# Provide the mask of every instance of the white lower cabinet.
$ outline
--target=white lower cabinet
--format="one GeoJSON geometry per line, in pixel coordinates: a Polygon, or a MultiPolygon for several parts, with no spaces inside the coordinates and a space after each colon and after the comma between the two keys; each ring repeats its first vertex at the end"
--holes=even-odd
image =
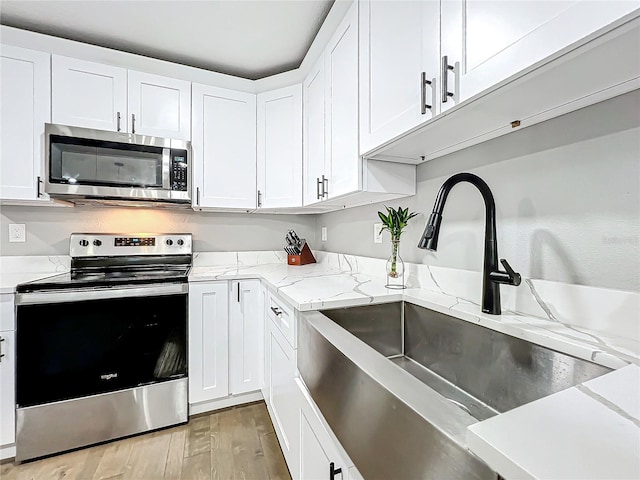
{"type": "Polygon", "coordinates": [[[13,294],[1,294],[0,299],[0,459],[15,455],[12,447],[5,450],[6,446],[14,444],[15,440],[15,345],[15,323],[13,294]]]}
{"type": "Polygon", "coordinates": [[[230,393],[235,395],[261,389],[262,355],[262,343],[264,323],[264,317],[260,291],[260,281],[252,278],[252,280],[231,281],[229,311],[229,385],[230,393]]]}

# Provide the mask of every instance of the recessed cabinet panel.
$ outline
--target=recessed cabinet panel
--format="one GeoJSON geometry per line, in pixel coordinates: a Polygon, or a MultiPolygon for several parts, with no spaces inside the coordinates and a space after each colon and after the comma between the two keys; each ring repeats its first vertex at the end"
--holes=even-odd
{"type": "Polygon", "coordinates": [[[0,359],[0,445],[5,445],[15,443],[15,410],[16,406],[15,397],[15,331],[0,331],[0,350],[3,355],[0,359]]]}
{"type": "Polygon", "coordinates": [[[41,170],[44,162],[44,124],[50,120],[50,57],[48,53],[1,45],[0,87],[0,200],[34,200],[38,198],[38,179],[42,174],[41,170]]]}
{"type": "Polygon", "coordinates": [[[127,131],[127,69],[55,55],[52,55],[52,122],[58,124],[113,131],[127,131]]]}
{"type": "Polygon", "coordinates": [[[355,2],[327,46],[325,55],[326,129],[326,162],[329,166],[330,180],[328,186],[327,198],[331,198],[353,192],[361,188],[361,164],[359,156],[358,111],[358,3],[355,2]]]}
{"type": "Polygon", "coordinates": [[[424,109],[422,91],[425,87],[425,103],[434,96],[435,79],[439,76],[439,44],[440,2],[432,0],[420,1],[400,1],[364,0],[359,2],[360,12],[360,106],[361,110],[360,127],[360,154],[365,153],[430,118],[435,113],[433,101],[428,101],[432,109],[424,109]],[[421,82],[422,71],[431,82],[431,86],[423,86],[421,82]]]}
{"type": "Polygon", "coordinates": [[[498,2],[487,0],[456,0],[442,2],[442,55],[448,55],[450,65],[456,67],[449,77],[454,97],[445,108],[463,101],[538,62],[638,8],[638,1],[579,0],[575,1],[519,2],[498,2]]]}
{"type": "Polygon", "coordinates": [[[230,393],[234,395],[259,390],[261,386],[262,354],[264,318],[264,311],[260,296],[260,280],[255,280],[231,281],[230,302],[229,333],[230,363],[229,367],[230,375],[230,393]]]}
{"type": "Polygon", "coordinates": [[[128,108],[131,133],[187,140],[191,139],[191,121],[190,117],[191,99],[191,86],[190,82],[129,70],[128,75],[128,108]]]}
{"type": "Polygon", "coordinates": [[[254,209],[256,205],[256,95],[214,87],[193,84],[193,139],[192,143],[194,174],[194,183],[193,204],[194,208],[233,208],[254,209]]]}
{"type": "Polygon", "coordinates": [[[304,104],[304,166],[306,183],[305,188],[305,206],[320,202],[325,198],[322,194],[328,180],[322,186],[322,176],[328,179],[330,174],[325,154],[325,85],[324,58],[321,58],[306,79],[303,86],[304,104]]]}
{"type": "Polygon", "coordinates": [[[321,480],[328,478],[329,466],[331,460],[325,452],[322,446],[303,411],[301,409],[301,429],[300,436],[301,440],[300,453],[300,479],[321,480]]]}
{"type": "Polygon", "coordinates": [[[189,398],[190,404],[225,397],[229,394],[228,343],[228,287],[227,282],[216,283],[190,284],[189,289],[189,398]]]}
{"type": "Polygon", "coordinates": [[[295,85],[289,87],[257,95],[257,122],[258,188],[260,192],[259,208],[298,207],[302,205],[302,85],[295,85]]]}

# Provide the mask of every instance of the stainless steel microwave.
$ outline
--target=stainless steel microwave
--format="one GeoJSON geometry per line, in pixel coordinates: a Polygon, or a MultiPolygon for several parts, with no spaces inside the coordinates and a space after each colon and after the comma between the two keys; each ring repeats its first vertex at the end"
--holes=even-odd
{"type": "Polygon", "coordinates": [[[132,202],[149,202],[189,206],[191,202],[191,151],[190,142],[135,134],[105,131],[51,124],[45,124],[46,145],[44,191],[52,198],[78,203],[128,204],[132,202]]]}

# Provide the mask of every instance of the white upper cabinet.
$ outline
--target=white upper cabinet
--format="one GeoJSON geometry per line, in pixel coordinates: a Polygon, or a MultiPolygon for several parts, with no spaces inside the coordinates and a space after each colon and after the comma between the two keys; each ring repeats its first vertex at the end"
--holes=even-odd
{"type": "Polygon", "coordinates": [[[448,74],[449,90],[454,96],[447,106],[463,101],[542,60],[638,8],[640,4],[637,0],[626,1],[612,0],[584,0],[533,2],[498,2],[491,0],[448,0],[442,2],[442,55],[447,56],[449,65],[455,68],[448,74]]]}
{"type": "Polygon", "coordinates": [[[351,8],[327,46],[325,53],[325,160],[329,173],[329,181],[324,193],[327,198],[331,198],[359,190],[361,177],[358,136],[359,120],[358,107],[358,6],[356,1],[351,8]]]}
{"type": "Polygon", "coordinates": [[[191,84],[187,81],[174,79],[156,75],[128,70],[128,109],[130,125],[129,129],[131,133],[186,140],[191,140],[191,121],[190,117],[191,99],[191,84]]]}
{"type": "Polygon", "coordinates": [[[290,207],[302,207],[302,85],[295,85],[257,95],[257,151],[258,207],[265,208],[290,207]]]}
{"type": "Polygon", "coordinates": [[[249,280],[232,281],[230,292],[229,339],[229,385],[230,393],[234,395],[254,391],[261,389],[263,370],[263,348],[264,340],[263,335],[265,319],[260,289],[260,280],[253,279],[249,280]]]}
{"type": "Polygon", "coordinates": [[[435,93],[437,89],[436,80],[439,75],[440,37],[440,0],[407,1],[363,0],[359,2],[360,12],[360,153],[364,154],[432,117],[436,112],[435,93]],[[423,73],[431,85],[422,83],[423,73]]]}
{"type": "Polygon", "coordinates": [[[193,138],[192,142],[194,182],[193,208],[231,208],[256,209],[256,95],[203,85],[193,84],[193,138]]]}
{"type": "Polygon", "coordinates": [[[0,200],[37,200],[39,193],[39,180],[42,175],[42,167],[44,163],[44,124],[50,121],[50,54],[11,46],[1,45],[0,50],[1,61],[0,70],[0,187],[0,200]]]}
{"type": "Polygon", "coordinates": [[[127,132],[127,69],[55,55],[52,55],[52,123],[96,129],[127,132]]]}
{"type": "Polygon", "coordinates": [[[227,396],[229,392],[229,366],[228,323],[229,310],[228,301],[229,291],[227,281],[207,283],[193,283],[189,285],[189,356],[189,402],[194,403],[211,400],[227,396]]]}
{"type": "Polygon", "coordinates": [[[304,165],[304,205],[310,205],[316,203],[324,199],[322,192],[329,178],[329,170],[325,154],[325,80],[324,57],[321,57],[306,78],[303,85],[304,115],[303,143],[304,147],[303,159],[304,165]]]}
{"type": "Polygon", "coordinates": [[[53,55],[52,66],[52,123],[113,131],[119,131],[154,136],[187,140],[191,139],[191,86],[190,82],[62,56],[53,55]]]}

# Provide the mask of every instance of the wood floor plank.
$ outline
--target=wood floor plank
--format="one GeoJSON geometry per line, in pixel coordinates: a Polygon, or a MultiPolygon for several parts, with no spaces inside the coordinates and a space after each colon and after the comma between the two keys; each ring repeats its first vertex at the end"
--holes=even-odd
{"type": "Polygon", "coordinates": [[[186,438],[184,452],[184,458],[209,452],[211,448],[210,427],[210,419],[205,416],[192,419],[189,423],[186,438]]]}
{"type": "Polygon", "coordinates": [[[271,480],[291,480],[291,476],[289,471],[277,438],[275,432],[260,434],[260,440],[263,448],[266,466],[268,473],[268,478],[271,480]]]}
{"type": "Polygon", "coordinates": [[[138,480],[145,479],[161,479],[164,474],[166,463],[171,438],[171,434],[160,431],[141,437],[141,441],[134,443],[123,476],[123,480],[133,479],[138,480]]]}
{"type": "Polygon", "coordinates": [[[61,479],[70,480],[80,480],[80,474],[89,454],[89,449],[84,449],[65,454],[51,457],[40,461],[41,465],[36,474],[37,480],[57,480],[61,479]]]}
{"type": "Polygon", "coordinates": [[[103,480],[124,474],[127,463],[133,446],[137,441],[141,441],[141,437],[135,437],[126,439],[107,444],[97,468],[93,476],[93,480],[103,480]]]}
{"type": "Polygon", "coordinates": [[[183,428],[172,433],[170,443],[164,474],[164,479],[179,480],[182,472],[185,446],[187,430],[183,428]]]}
{"type": "Polygon", "coordinates": [[[268,473],[261,444],[257,434],[255,422],[250,407],[245,408],[237,408],[233,410],[235,427],[232,431],[232,444],[234,464],[234,478],[240,480],[256,480],[268,478],[268,473]]]}
{"type": "Polygon", "coordinates": [[[211,466],[212,480],[228,480],[233,478],[233,474],[234,468],[230,426],[232,418],[229,414],[230,410],[218,412],[211,415],[210,420],[211,452],[211,466]]]}
{"type": "Polygon", "coordinates": [[[183,480],[210,480],[212,475],[211,462],[211,456],[209,451],[204,453],[184,458],[184,462],[182,466],[182,473],[180,478],[183,480]]]}

